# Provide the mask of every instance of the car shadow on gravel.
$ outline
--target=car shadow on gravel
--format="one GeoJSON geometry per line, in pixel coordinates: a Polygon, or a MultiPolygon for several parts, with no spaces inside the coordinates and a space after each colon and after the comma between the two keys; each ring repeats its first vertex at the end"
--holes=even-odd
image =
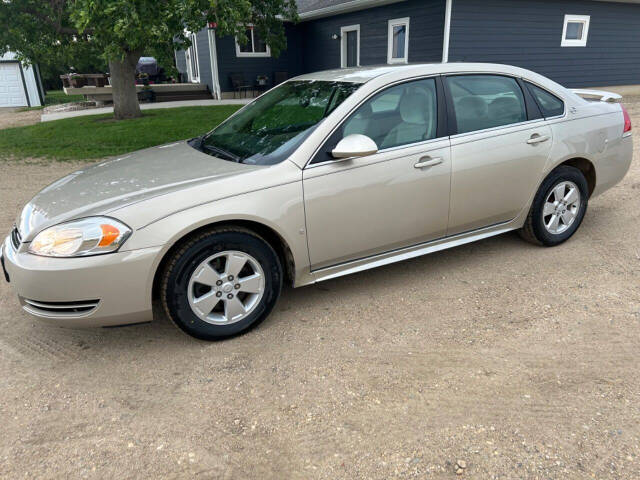
{"type": "MultiPolygon", "coordinates": [[[[407,276],[414,277],[439,279],[448,275],[463,275],[463,267],[486,262],[488,256],[507,254],[516,251],[535,250],[541,248],[529,244],[520,239],[516,233],[509,233],[405,261],[392,264],[299,288],[285,287],[273,313],[252,332],[259,331],[263,334],[274,328],[287,330],[295,327],[296,312],[315,310],[319,303],[324,303],[329,295],[333,301],[348,302],[351,297],[366,294],[373,290],[391,291],[402,288],[401,284],[407,281],[407,276]]],[[[164,312],[159,302],[154,302],[154,321],[142,324],[98,329],[101,344],[113,340],[117,344],[138,342],[150,338],[175,345],[204,344],[210,343],[194,339],[178,330],[164,312]]],[[[74,330],[80,336],[89,330],[74,330]]],[[[93,335],[89,333],[85,341],[90,343],[93,335]]],[[[235,341],[243,337],[235,337],[222,342],[235,341]]]]}
{"type": "MultiPolygon", "coordinates": [[[[515,234],[506,234],[409,260],[295,289],[286,286],[274,311],[267,320],[246,335],[215,343],[219,345],[233,343],[241,347],[255,342],[255,336],[260,335],[260,341],[271,342],[270,337],[296,328],[296,323],[301,316],[312,319],[326,313],[326,303],[347,305],[356,298],[376,292],[385,293],[405,289],[406,283],[434,282],[451,275],[465,276],[464,267],[478,268],[487,263],[489,257],[539,248],[524,242],[515,234]]],[[[118,351],[129,352],[145,346],[144,352],[159,350],[190,351],[211,343],[189,337],[172,324],[157,300],[154,304],[154,320],[147,323],[116,327],[88,329],[71,329],[45,325],[32,319],[33,327],[24,332],[22,343],[50,344],[62,352],[59,357],[71,359],[87,359],[95,355],[118,355],[118,351]]],[[[22,317],[27,315],[23,312],[15,312],[22,317]]],[[[41,350],[49,348],[41,345],[41,350]]]]}

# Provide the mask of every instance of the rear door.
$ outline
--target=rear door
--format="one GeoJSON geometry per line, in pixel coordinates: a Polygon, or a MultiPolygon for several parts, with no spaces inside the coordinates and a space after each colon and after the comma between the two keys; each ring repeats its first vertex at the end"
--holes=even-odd
{"type": "Polygon", "coordinates": [[[451,146],[452,175],[451,184],[450,215],[447,234],[452,235],[512,220],[523,209],[537,185],[549,154],[552,142],[552,131],[545,121],[529,92],[524,90],[522,82],[515,78],[501,75],[448,75],[445,80],[450,119],[452,127],[451,146]]]}

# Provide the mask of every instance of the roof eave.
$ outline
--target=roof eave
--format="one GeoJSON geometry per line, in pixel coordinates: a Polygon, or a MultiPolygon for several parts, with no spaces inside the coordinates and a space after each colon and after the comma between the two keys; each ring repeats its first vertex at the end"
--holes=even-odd
{"type": "Polygon", "coordinates": [[[352,0],[347,2],[319,9],[301,13],[299,13],[299,17],[300,21],[306,21],[335,15],[345,13],[381,6],[389,4],[401,2],[406,0],[352,0]]]}

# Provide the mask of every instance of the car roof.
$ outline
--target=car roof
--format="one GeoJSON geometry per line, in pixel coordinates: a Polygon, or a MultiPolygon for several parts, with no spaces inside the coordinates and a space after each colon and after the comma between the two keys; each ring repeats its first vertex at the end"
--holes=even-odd
{"type": "Polygon", "coordinates": [[[538,75],[522,68],[507,65],[486,63],[451,62],[453,63],[430,63],[395,65],[384,65],[328,70],[305,74],[294,78],[298,80],[337,81],[359,83],[365,83],[384,75],[404,73],[408,77],[415,75],[422,75],[463,72],[494,73],[501,73],[519,76],[523,75],[529,77],[538,75]]]}

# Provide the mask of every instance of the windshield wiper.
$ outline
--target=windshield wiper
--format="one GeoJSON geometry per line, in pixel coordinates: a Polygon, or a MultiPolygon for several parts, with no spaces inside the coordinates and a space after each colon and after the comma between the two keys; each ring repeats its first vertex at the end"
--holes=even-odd
{"type": "Polygon", "coordinates": [[[236,156],[229,152],[218,147],[213,146],[205,143],[201,143],[199,148],[203,151],[206,150],[206,151],[214,154],[221,157],[235,162],[240,164],[241,157],[236,156]]]}
{"type": "Polygon", "coordinates": [[[202,151],[202,147],[206,134],[203,134],[203,135],[191,138],[187,142],[189,145],[198,150],[202,151]]]}

